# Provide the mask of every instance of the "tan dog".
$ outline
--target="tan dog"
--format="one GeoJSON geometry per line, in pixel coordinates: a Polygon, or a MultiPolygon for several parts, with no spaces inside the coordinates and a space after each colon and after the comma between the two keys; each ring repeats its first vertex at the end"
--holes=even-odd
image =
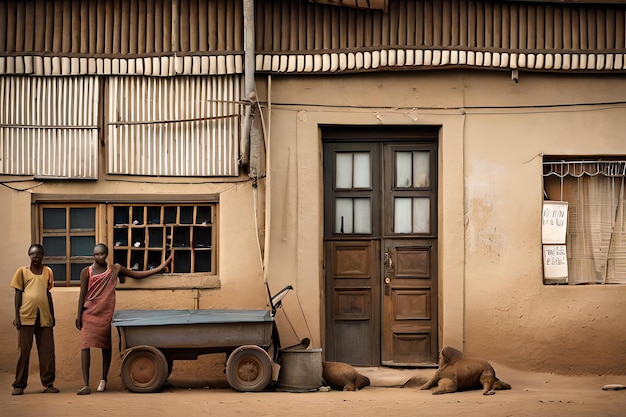
{"type": "MultiPolygon", "coordinates": [[[[451,347],[445,347],[440,351],[439,362],[439,368],[431,379],[421,385],[419,389],[426,390],[436,386],[432,393],[433,395],[438,394],[452,393],[460,390],[475,389],[483,388],[483,395],[491,395],[495,394],[495,390],[501,390],[512,389],[509,384],[498,379],[492,366],[485,360],[473,358],[465,358],[459,350],[451,347]]],[[[423,378],[415,377],[406,382],[402,387],[413,387],[422,382],[423,378]]]]}
{"type": "Polygon", "coordinates": [[[352,391],[356,391],[370,385],[370,380],[366,377],[358,373],[355,368],[348,364],[340,362],[326,362],[322,362],[323,368],[323,381],[334,390],[352,391]]]}

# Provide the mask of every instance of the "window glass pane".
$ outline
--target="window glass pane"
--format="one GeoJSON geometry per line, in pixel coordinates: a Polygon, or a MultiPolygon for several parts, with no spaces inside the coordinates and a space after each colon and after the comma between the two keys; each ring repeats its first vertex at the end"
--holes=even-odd
{"type": "Polygon", "coordinates": [[[115,225],[126,225],[130,223],[129,220],[129,207],[123,206],[119,207],[115,207],[114,210],[114,221],[115,225]]]}
{"type": "Polygon", "coordinates": [[[190,227],[174,227],[173,240],[174,238],[173,245],[175,247],[190,247],[190,227]]]}
{"type": "Polygon", "coordinates": [[[95,230],[95,208],[70,208],[70,229],[90,229],[95,230]]]}
{"type": "Polygon", "coordinates": [[[184,206],[180,208],[180,223],[183,224],[192,224],[193,222],[193,215],[194,207],[186,206],[184,206]]]}
{"type": "Polygon", "coordinates": [[[66,240],[64,236],[59,237],[43,237],[43,244],[45,252],[45,256],[66,256],[65,248],[66,240]]]}
{"type": "Polygon", "coordinates": [[[196,224],[211,223],[212,221],[211,211],[211,207],[209,206],[199,206],[197,209],[196,224]]]}
{"type": "Polygon", "coordinates": [[[43,229],[66,229],[66,212],[65,208],[43,208],[43,229]]]}
{"type": "Polygon", "coordinates": [[[128,266],[128,255],[127,250],[114,250],[114,256],[113,261],[114,263],[118,263],[124,266],[128,266]]]}
{"type": "Polygon", "coordinates": [[[93,256],[93,250],[96,242],[94,236],[71,236],[70,239],[70,252],[71,256],[93,256]]]}
{"type": "Polygon", "coordinates": [[[174,272],[181,273],[191,273],[191,252],[187,250],[185,251],[175,251],[172,268],[174,272]]]}
{"type": "Polygon", "coordinates": [[[354,167],[353,188],[371,188],[371,175],[370,154],[365,152],[354,153],[354,167]]]}
{"type": "Polygon", "coordinates": [[[411,209],[412,202],[412,198],[394,198],[394,233],[411,233],[412,229],[412,207],[411,209]]]}
{"type": "Polygon", "coordinates": [[[164,210],[164,222],[167,224],[172,224],[176,223],[177,219],[177,207],[165,207],[164,210]]]}
{"type": "Polygon", "coordinates": [[[418,152],[413,152],[413,187],[430,187],[430,157],[429,152],[425,151],[418,152]]]}
{"type": "Polygon", "coordinates": [[[66,280],[66,268],[65,264],[52,264],[44,262],[46,265],[50,267],[53,271],[54,277],[54,281],[57,282],[65,282],[66,280]]]}
{"type": "Polygon", "coordinates": [[[371,233],[371,208],[370,199],[366,198],[358,198],[354,200],[354,233],[371,233]]]}
{"type": "Polygon", "coordinates": [[[395,186],[402,188],[410,188],[412,185],[412,180],[413,176],[412,169],[412,163],[413,161],[412,152],[395,152],[396,159],[396,181],[395,186]]]}
{"type": "Polygon", "coordinates": [[[147,208],[148,214],[148,224],[159,224],[161,221],[161,207],[155,207],[151,206],[147,208]]]}
{"type": "Polygon", "coordinates": [[[207,272],[211,270],[211,257],[210,252],[204,251],[198,251],[195,255],[195,272],[207,272]]]}
{"type": "Polygon", "coordinates": [[[430,232],[430,200],[427,198],[413,198],[413,233],[426,233],[430,232]]]}
{"type": "Polygon", "coordinates": [[[336,206],[335,233],[353,233],[353,199],[349,198],[336,198],[336,206]]]}
{"type": "Polygon", "coordinates": [[[211,235],[212,229],[209,227],[194,227],[193,230],[193,244],[194,248],[211,248],[211,235]]]}
{"type": "Polygon", "coordinates": [[[71,265],[71,280],[74,281],[79,281],[80,279],[80,274],[83,268],[90,266],[92,264],[86,263],[77,263],[71,265]]]}
{"type": "Polygon", "coordinates": [[[148,247],[153,248],[162,248],[164,245],[164,232],[163,228],[159,227],[157,228],[152,228],[148,229],[148,247]]]}
{"type": "Polygon", "coordinates": [[[353,162],[352,153],[336,153],[336,188],[345,189],[352,188],[353,162]]]}

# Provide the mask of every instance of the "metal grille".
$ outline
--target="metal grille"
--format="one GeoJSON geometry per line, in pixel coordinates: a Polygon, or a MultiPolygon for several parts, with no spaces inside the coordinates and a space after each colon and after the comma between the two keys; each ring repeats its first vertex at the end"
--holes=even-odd
{"type": "Polygon", "coordinates": [[[109,103],[107,127],[108,135],[108,173],[115,174],[164,176],[238,176],[238,163],[241,105],[237,100],[241,95],[241,76],[216,76],[205,77],[150,78],[142,77],[111,77],[109,84],[109,103]]]}
{"type": "Polygon", "coordinates": [[[98,133],[97,124],[99,85],[97,77],[67,77],[59,78],[21,77],[0,77],[0,173],[8,175],[25,175],[39,177],[77,178],[96,179],[98,172],[98,133]]]}

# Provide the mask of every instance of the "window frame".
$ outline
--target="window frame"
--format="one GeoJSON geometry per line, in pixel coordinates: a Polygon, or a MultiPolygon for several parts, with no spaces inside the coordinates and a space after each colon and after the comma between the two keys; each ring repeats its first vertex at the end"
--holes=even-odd
{"type": "MultiPolygon", "coordinates": [[[[626,285],[626,274],[618,276],[614,275],[618,270],[617,263],[626,253],[624,242],[625,233],[620,230],[626,220],[626,216],[616,216],[623,211],[626,200],[623,194],[626,186],[626,156],[557,156],[547,155],[543,157],[542,172],[543,202],[554,201],[563,201],[568,203],[566,240],[562,245],[552,245],[542,242],[543,252],[547,246],[564,246],[567,258],[568,273],[565,279],[550,279],[545,277],[545,264],[544,269],[543,285],[561,284],[566,285],[626,285]],[[597,201],[589,198],[587,189],[593,179],[621,181],[621,199],[602,200],[602,207],[610,206],[615,212],[609,212],[609,217],[615,222],[605,229],[598,226],[604,223],[606,213],[595,210],[591,211],[590,206],[599,207],[597,201]],[[573,271],[580,271],[581,262],[588,268],[595,267],[595,276],[573,275],[573,271]],[[582,229],[569,224],[574,221],[584,225],[582,229]],[[608,241],[608,249],[601,245],[608,241]],[[598,264],[605,266],[598,269],[598,264]]],[[[598,184],[593,189],[595,193],[602,193],[603,184],[598,184]]],[[[622,261],[619,269],[626,270],[622,261]]]]}
{"type": "MultiPolygon", "coordinates": [[[[125,284],[118,285],[122,288],[168,289],[177,288],[220,288],[220,284],[218,275],[219,243],[219,194],[214,194],[169,196],[165,195],[153,195],[135,196],[134,198],[115,195],[81,196],[33,194],[32,203],[34,207],[33,235],[34,241],[43,242],[44,234],[44,219],[43,208],[63,208],[69,212],[70,208],[81,207],[95,207],[95,230],[93,234],[95,243],[103,242],[108,245],[110,254],[108,262],[113,264],[115,243],[114,236],[113,207],[118,206],[210,206],[212,219],[211,232],[211,248],[210,271],[202,272],[182,272],[170,271],[159,274],[168,279],[148,280],[139,284],[127,279],[125,284]]],[[[55,276],[55,285],[61,287],[77,287],[80,283],[78,277],[74,278],[70,268],[72,263],[70,245],[65,246],[65,256],[44,256],[44,264],[54,263],[66,263],[65,280],[55,276]]],[[[90,265],[93,261],[93,255],[73,259],[84,265],[90,265]]],[[[58,236],[62,232],[56,231],[54,235],[58,236]]],[[[163,251],[169,250],[164,246],[163,251]]],[[[188,225],[193,227],[198,225],[188,225]]]]}
{"type": "Polygon", "coordinates": [[[217,203],[113,203],[107,205],[107,222],[112,228],[112,232],[109,236],[108,244],[113,256],[112,262],[119,263],[130,269],[138,263],[140,269],[161,264],[173,250],[174,256],[170,265],[170,273],[216,275],[216,225],[217,203]],[[204,265],[199,265],[199,255],[203,253],[209,253],[209,270],[202,270],[204,265]],[[210,219],[200,212],[200,208],[208,209],[210,219]],[[154,215],[158,207],[159,222],[155,221],[154,215]],[[174,221],[166,216],[174,210],[174,221]],[[184,212],[185,208],[192,209],[191,216],[184,212]],[[157,238],[162,242],[160,246],[155,245],[157,238]],[[189,271],[184,267],[188,261],[189,271]],[[207,230],[210,238],[205,239],[207,230]]]}
{"type": "Polygon", "coordinates": [[[93,255],[72,255],[72,237],[86,237],[93,236],[95,243],[98,243],[98,237],[101,233],[101,229],[98,220],[101,210],[101,205],[96,203],[43,203],[37,205],[37,237],[36,241],[41,243],[44,247],[45,254],[44,259],[44,264],[52,267],[55,272],[55,277],[54,285],[67,287],[80,285],[80,279],[72,279],[73,272],[72,265],[78,265],[78,269],[90,264],[93,262],[93,255]],[[71,209],[86,209],[88,208],[94,208],[94,226],[93,230],[86,228],[78,228],[73,231],[71,225],[71,209]],[[44,209],[63,209],[66,211],[65,216],[65,232],[60,229],[44,229],[44,209]],[[50,250],[46,248],[45,240],[48,238],[56,238],[65,236],[65,255],[50,255],[50,250]],[[53,265],[64,265],[65,273],[65,279],[60,279],[57,269],[53,265]]]}

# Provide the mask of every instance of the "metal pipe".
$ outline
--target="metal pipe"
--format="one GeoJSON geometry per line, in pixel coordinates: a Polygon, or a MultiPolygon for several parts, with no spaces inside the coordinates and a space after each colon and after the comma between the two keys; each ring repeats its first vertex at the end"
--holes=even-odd
{"type": "Polygon", "coordinates": [[[254,17],[254,0],[243,0],[244,34],[244,101],[249,101],[246,105],[245,112],[242,124],[240,146],[241,151],[240,162],[243,166],[250,162],[250,134],[251,126],[253,101],[255,101],[255,87],[254,83],[255,73],[255,40],[254,17]]]}

